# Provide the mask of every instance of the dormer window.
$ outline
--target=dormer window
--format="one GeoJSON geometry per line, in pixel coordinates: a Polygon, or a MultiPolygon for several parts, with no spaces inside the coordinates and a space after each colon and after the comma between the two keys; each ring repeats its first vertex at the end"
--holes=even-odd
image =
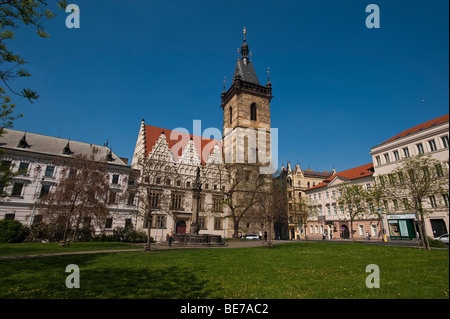
{"type": "Polygon", "coordinates": [[[71,155],[73,153],[70,149],[69,143],[68,141],[62,152],[63,155],[71,155]]]}
{"type": "Polygon", "coordinates": [[[17,146],[17,148],[25,148],[29,147],[29,146],[26,140],[26,135],[25,133],[19,142],[17,146]]]}

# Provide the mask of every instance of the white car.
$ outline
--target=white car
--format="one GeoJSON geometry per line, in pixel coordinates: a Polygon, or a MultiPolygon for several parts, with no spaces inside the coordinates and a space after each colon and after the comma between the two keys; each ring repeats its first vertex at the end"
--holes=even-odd
{"type": "Polygon", "coordinates": [[[245,235],[245,239],[254,240],[259,240],[259,236],[254,234],[247,234],[249,235],[245,235]]]}
{"type": "Polygon", "coordinates": [[[449,234],[448,233],[444,234],[434,239],[440,241],[448,245],[449,243],[449,234]]]}

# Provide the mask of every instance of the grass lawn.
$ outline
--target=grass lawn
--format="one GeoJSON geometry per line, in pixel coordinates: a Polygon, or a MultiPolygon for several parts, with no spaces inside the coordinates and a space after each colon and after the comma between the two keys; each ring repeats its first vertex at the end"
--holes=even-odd
{"type": "Polygon", "coordinates": [[[302,243],[276,245],[272,250],[264,247],[225,249],[192,249],[164,250],[153,252],[126,252],[48,257],[0,261],[0,298],[185,298],[189,299],[208,298],[356,298],[449,298],[449,250],[422,251],[414,248],[371,246],[362,244],[322,243],[302,243]],[[80,270],[80,289],[68,289],[65,285],[66,276],[65,269],[68,264],[77,264],[80,270]],[[365,282],[368,275],[365,271],[367,264],[377,264],[380,270],[380,288],[367,289],[365,282]]]}
{"type": "Polygon", "coordinates": [[[9,256],[31,255],[56,253],[87,251],[107,250],[120,249],[135,249],[139,247],[119,242],[76,242],[74,243],[70,243],[69,247],[62,247],[57,244],[59,243],[31,243],[9,244],[0,244],[0,257],[9,256]]]}

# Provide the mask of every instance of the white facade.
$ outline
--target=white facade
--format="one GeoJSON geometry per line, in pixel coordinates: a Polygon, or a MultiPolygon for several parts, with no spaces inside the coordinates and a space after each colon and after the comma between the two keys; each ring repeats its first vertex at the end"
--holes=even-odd
{"type": "Polygon", "coordinates": [[[220,147],[216,140],[209,140],[211,149],[208,153],[206,158],[202,158],[200,154],[209,143],[204,142],[201,146],[196,144],[198,137],[183,133],[180,145],[171,140],[171,136],[178,135],[169,130],[146,125],[143,119],[140,129],[132,162],[132,167],[140,172],[139,184],[141,188],[149,187],[163,198],[160,209],[151,213],[153,219],[150,223],[145,220],[145,208],[140,204],[140,217],[137,222],[137,227],[146,231],[151,227],[151,235],[157,242],[165,242],[167,234],[171,231],[182,234],[190,232],[193,215],[196,211],[196,204],[193,190],[197,169],[200,168],[200,180],[202,184],[201,199],[199,214],[200,234],[220,235],[224,237],[230,237],[232,226],[230,220],[226,218],[227,208],[223,203],[224,196],[221,189],[226,186],[224,182],[228,173],[222,163],[222,156],[220,147]]]}
{"type": "Polygon", "coordinates": [[[108,159],[107,164],[111,191],[116,192],[116,200],[108,205],[110,215],[103,229],[106,234],[111,233],[115,227],[124,227],[126,223],[136,223],[136,206],[133,200],[128,198],[124,199],[120,195],[126,192],[129,186],[134,183],[130,178],[131,169],[126,163],[107,147],[80,142],[9,129],[5,129],[5,133],[0,139],[0,149],[4,152],[1,159],[3,164],[12,165],[12,172],[22,172],[13,177],[10,184],[3,191],[10,196],[3,199],[0,208],[0,219],[8,218],[17,220],[26,225],[30,226],[34,219],[39,215],[39,210],[34,206],[41,195],[54,189],[61,179],[62,167],[54,163],[56,159],[62,157],[69,157],[75,154],[83,154],[90,156],[94,147],[99,151],[95,159],[100,160],[108,159]],[[62,152],[66,147],[70,150],[69,155],[62,152]]]}
{"type": "MultiPolygon", "coordinates": [[[[371,148],[371,153],[375,170],[374,176],[388,174],[397,168],[405,158],[422,154],[429,155],[433,158],[438,160],[447,162],[448,167],[449,155],[449,116],[448,114],[409,129],[378,145],[371,148]]],[[[447,186],[447,194],[435,194],[436,203],[427,202],[423,203],[424,209],[431,210],[432,214],[428,215],[425,220],[426,233],[431,237],[437,237],[444,232],[448,233],[449,222],[448,184],[447,186]]],[[[407,214],[399,208],[397,210],[393,207],[392,203],[388,203],[390,207],[386,216],[387,222],[400,228],[398,232],[401,230],[401,225],[395,225],[395,219],[401,223],[405,220],[411,220],[413,216],[407,214]]],[[[394,235],[391,231],[389,234],[394,235]]]]}
{"type": "MultiPolygon", "coordinates": [[[[350,185],[361,185],[364,189],[369,190],[374,186],[373,175],[373,167],[370,163],[362,166],[336,173],[332,176],[321,183],[305,191],[310,212],[310,216],[306,230],[306,235],[310,238],[323,238],[324,235],[326,239],[349,239],[351,235],[350,215],[347,207],[340,205],[338,201],[341,194],[339,188],[344,183],[350,185]]],[[[353,237],[358,240],[365,239],[368,232],[373,239],[382,239],[383,230],[383,226],[378,214],[374,207],[369,207],[367,212],[356,217],[353,221],[353,237]]]]}

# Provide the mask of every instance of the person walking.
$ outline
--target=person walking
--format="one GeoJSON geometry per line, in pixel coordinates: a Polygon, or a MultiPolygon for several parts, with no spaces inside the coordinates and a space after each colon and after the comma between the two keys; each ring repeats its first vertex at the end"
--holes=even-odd
{"type": "Polygon", "coordinates": [[[171,247],[173,239],[173,235],[172,228],[168,234],[168,237],[169,247],[171,247]]]}
{"type": "Polygon", "coordinates": [[[264,233],[264,239],[266,243],[267,241],[267,237],[268,235],[266,230],[264,233]]]}
{"type": "Polygon", "coordinates": [[[259,241],[263,242],[262,241],[262,237],[263,237],[262,231],[259,231],[259,241]]]}

